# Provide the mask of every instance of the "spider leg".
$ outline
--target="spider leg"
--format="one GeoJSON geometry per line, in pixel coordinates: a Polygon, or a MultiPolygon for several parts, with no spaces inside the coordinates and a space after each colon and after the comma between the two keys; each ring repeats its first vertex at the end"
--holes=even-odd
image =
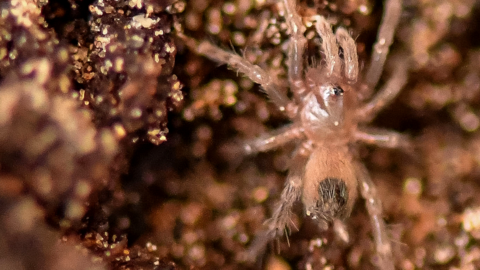
{"type": "Polygon", "coordinates": [[[286,113],[289,117],[293,117],[293,113],[288,111],[294,111],[296,106],[292,103],[285,93],[279,90],[279,86],[275,84],[274,80],[268,73],[258,66],[251,63],[245,59],[238,55],[228,51],[226,51],[206,41],[199,42],[182,34],[177,34],[185,43],[188,47],[199,54],[219,63],[226,64],[235,71],[243,74],[254,82],[261,85],[261,86],[268,96],[281,111],[286,113]]]}
{"type": "Polygon", "coordinates": [[[301,195],[302,181],[303,168],[308,156],[303,155],[297,153],[295,157],[294,157],[290,166],[289,173],[287,177],[286,183],[281,195],[280,202],[276,206],[276,207],[271,219],[267,220],[266,222],[268,233],[272,238],[283,234],[284,230],[291,218],[291,209],[295,201],[299,199],[301,195]]]}
{"type": "Polygon", "coordinates": [[[286,12],[285,17],[291,32],[291,37],[289,42],[288,55],[288,59],[287,63],[288,67],[288,77],[291,89],[296,100],[297,104],[301,104],[302,97],[306,91],[306,87],[303,78],[303,57],[306,44],[307,41],[303,34],[305,30],[305,28],[299,15],[296,10],[296,0],[284,0],[285,12],[286,12]]]}
{"type": "Polygon", "coordinates": [[[289,125],[284,127],[280,128],[258,138],[252,140],[248,142],[244,145],[244,152],[247,154],[251,154],[261,152],[265,152],[279,147],[293,140],[303,138],[303,129],[295,125],[289,125]]]}
{"type": "Polygon", "coordinates": [[[268,227],[256,236],[251,245],[243,256],[249,260],[254,260],[258,254],[262,252],[267,244],[269,242],[276,237],[281,236],[287,231],[286,228],[291,219],[291,210],[295,202],[301,197],[302,191],[302,180],[304,165],[306,163],[310,153],[309,145],[303,143],[295,152],[289,167],[289,171],[286,182],[279,201],[271,218],[264,223],[268,227]]]}
{"type": "Polygon", "coordinates": [[[342,240],[345,243],[349,243],[350,239],[347,229],[345,225],[341,220],[337,219],[336,218],[333,222],[333,227],[334,231],[338,238],[342,240]]]}
{"type": "Polygon", "coordinates": [[[332,30],[331,26],[323,16],[318,15],[314,17],[315,21],[315,27],[317,32],[322,39],[322,49],[325,55],[326,64],[325,69],[328,77],[333,76],[339,76],[340,74],[341,64],[339,54],[339,50],[336,38],[332,30]]]}
{"type": "Polygon", "coordinates": [[[355,42],[346,29],[342,28],[338,28],[336,32],[336,38],[340,46],[343,50],[344,60],[345,63],[344,68],[345,75],[347,79],[348,79],[350,83],[355,83],[357,79],[359,71],[358,64],[358,59],[357,50],[355,42]]]}
{"type": "Polygon", "coordinates": [[[412,149],[412,144],[408,136],[402,134],[397,132],[378,128],[358,127],[354,134],[355,140],[360,141],[365,143],[387,148],[393,148],[412,149]]]}
{"type": "MultiPolygon", "coordinates": [[[[408,59],[403,58],[396,61],[392,76],[388,80],[382,88],[372,99],[357,110],[356,114],[359,118],[359,122],[368,122],[372,120],[377,114],[380,111],[388,105],[392,100],[396,98],[400,91],[405,85],[407,83],[408,75],[408,59]]],[[[401,56],[397,57],[401,58],[401,56]]]]}
{"type": "Polygon", "coordinates": [[[393,41],[394,34],[398,24],[402,10],[402,0],[387,0],[385,3],[383,17],[379,29],[376,43],[374,44],[373,51],[370,61],[368,70],[365,78],[368,89],[374,89],[377,84],[382,73],[385,61],[389,52],[389,48],[393,41]]]}
{"type": "Polygon", "coordinates": [[[356,169],[360,184],[360,192],[366,203],[366,207],[369,214],[372,227],[372,232],[375,244],[376,251],[379,258],[378,267],[384,270],[394,270],[394,266],[391,243],[387,234],[386,226],[382,216],[383,211],[381,202],[378,196],[376,188],[367,170],[364,165],[357,162],[356,165],[356,169]]]}

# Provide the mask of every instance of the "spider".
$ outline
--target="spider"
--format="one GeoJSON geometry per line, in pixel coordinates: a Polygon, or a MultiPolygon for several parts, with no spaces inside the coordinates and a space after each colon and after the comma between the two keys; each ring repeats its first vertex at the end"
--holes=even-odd
{"type": "Polygon", "coordinates": [[[284,127],[264,135],[245,144],[245,153],[250,154],[272,150],[293,141],[297,144],[289,165],[289,170],[280,200],[276,206],[272,216],[266,223],[266,232],[259,242],[264,242],[283,234],[289,222],[293,204],[300,199],[303,203],[306,215],[318,221],[320,228],[325,229],[330,225],[346,219],[350,214],[359,190],[366,203],[366,207],[372,224],[374,241],[380,269],[394,269],[392,250],[382,215],[382,205],[375,187],[366,168],[355,156],[355,148],[359,142],[391,148],[409,148],[410,144],[408,137],[397,132],[366,126],[378,113],[395,98],[406,83],[408,70],[406,57],[398,57],[396,65],[391,76],[377,93],[367,101],[360,93],[359,89],[363,87],[373,92],[379,81],[402,10],[402,2],[398,0],[386,0],[384,7],[384,13],[370,62],[365,75],[359,79],[359,65],[355,42],[346,29],[339,26],[334,33],[331,26],[323,16],[317,15],[311,18],[317,32],[322,39],[321,50],[326,57],[320,64],[304,66],[303,57],[307,41],[304,35],[306,28],[296,9],[296,0],[283,0],[284,14],[290,33],[287,56],[288,76],[289,88],[292,94],[291,100],[267,71],[237,55],[219,48],[206,41],[198,42],[183,35],[181,37],[191,49],[217,62],[226,64],[232,69],[244,75],[259,84],[274,104],[293,122],[284,127]]]}

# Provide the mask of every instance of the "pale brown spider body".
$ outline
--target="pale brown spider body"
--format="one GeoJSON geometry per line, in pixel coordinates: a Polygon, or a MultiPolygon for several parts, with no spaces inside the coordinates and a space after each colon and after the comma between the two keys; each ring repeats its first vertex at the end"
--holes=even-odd
{"type": "Polygon", "coordinates": [[[221,49],[205,41],[199,43],[187,37],[180,35],[189,47],[208,58],[227,65],[234,70],[243,74],[262,87],[273,103],[291,120],[292,124],[263,135],[245,144],[244,151],[248,154],[267,151],[280,147],[289,142],[295,142],[297,146],[289,165],[289,171],[281,198],[271,218],[266,223],[266,231],[255,239],[246,256],[255,256],[269,240],[283,234],[290,220],[291,210],[295,201],[302,200],[306,215],[318,221],[320,228],[325,229],[331,224],[338,224],[349,216],[357,196],[357,187],[365,201],[372,225],[379,269],[394,269],[394,262],[390,243],[382,216],[382,206],[375,187],[366,169],[351,150],[360,142],[391,148],[409,147],[409,140],[404,136],[395,132],[366,126],[382,108],[395,98],[407,81],[407,62],[406,57],[398,59],[391,76],[380,90],[366,102],[358,92],[359,87],[367,88],[372,92],[377,85],[400,17],[402,2],[397,0],[386,0],[384,14],[372,55],[366,74],[359,77],[358,59],[355,42],[346,29],[340,27],[334,32],[325,18],[317,15],[309,18],[322,40],[321,50],[325,57],[319,65],[304,67],[303,57],[307,40],[304,35],[305,29],[301,18],[297,12],[295,0],[283,0],[284,15],[290,31],[290,38],[287,56],[289,90],[293,95],[291,100],[272,77],[266,71],[235,54],[221,49]]]}
{"type": "Polygon", "coordinates": [[[307,215],[319,220],[321,227],[325,228],[327,224],[332,222],[336,219],[342,220],[349,216],[358,193],[357,188],[357,180],[350,154],[345,147],[320,147],[315,148],[310,155],[304,170],[303,181],[302,200],[307,215]]]}
{"type": "Polygon", "coordinates": [[[331,77],[321,76],[323,69],[318,67],[306,68],[305,77],[307,93],[300,97],[302,102],[294,122],[298,121],[305,139],[302,147],[309,157],[304,165],[302,181],[302,194],[301,198],[307,215],[319,220],[321,227],[326,228],[327,224],[338,218],[342,220],[349,215],[357,196],[357,181],[348,145],[351,141],[356,128],[356,122],[353,113],[357,102],[355,93],[349,84],[337,82],[344,80],[340,77],[332,83],[324,83],[333,79],[331,77]]]}

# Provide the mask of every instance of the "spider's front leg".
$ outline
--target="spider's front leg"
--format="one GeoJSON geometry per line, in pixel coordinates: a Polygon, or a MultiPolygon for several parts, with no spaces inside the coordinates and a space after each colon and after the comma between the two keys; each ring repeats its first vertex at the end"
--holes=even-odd
{"type": "Polygon", "coordinates": [[[382,216],[383,212],[382,204],[375,186],[367,170],[363,164],[356,162],[355,167],[359,182],[360,192],[366,203],[366,207],[368,212],[373,229],[373,236],[374,238],[376,251],[379,258],[378,267],[383,270],[394,270],[394,262],[393,260],[391,243],[387,233],[386,226],[382,216]]]}
{"type": "Polygon", "coordinates": [[[281,111],[286,113],[291,118],[293,118],[295,109],[296,106],[292,103],[285,93],[279,90],[279,86],[275,84],[274,80],[268,73],[258,66],[251,63],[245,59],[238,55],[224,50],[206,41],[199,42],[182,34],[178,34],[178,35],[190,49],[214,61],[227,65],[235,71],[243,74],[255,83],[259,84],[269,97],[279,109],[281,111]]]}
{"type": "Polygon", "coordinates": [[[395,99],[407,82],[408,78],[409,58],[402,55],[395,55],[398,57],[392,57],[395,63],[395,67],[393,69],[393,73],[386,83],[372,99],[364,105],[357,109],[356,115],[357,115],[359,122],[369,122],[384,108],[388,105],[395,99]]]}
{"type": "Polygon", "coordinates": [[[303,76],[303,57],[305,48],[307,41],[304,35],[305,27],[302,23],[301,17],[299,15],[296,10],[296,0],[284,0],[285,12],[286,12],[285,17],[291,33],[289,44],[287,65],[288,67],[288,78],[292,92],[296,100],[297,104],[301,104],[302,97],[306,94],[306,88],[303,76]]]}
{"type": "Polygon", "coordinates": [[[366,76],[365,78],[366,84],[370,90],[373,90],[377,84],[381,76],[386,59],[389,52],[389,48],[393,41],[395,31],[399,22],[402,9],[402,0],[386,0],[384,7],[384,13],[378,33],[376,43],[374,44],[373,51],[366,76]]]}

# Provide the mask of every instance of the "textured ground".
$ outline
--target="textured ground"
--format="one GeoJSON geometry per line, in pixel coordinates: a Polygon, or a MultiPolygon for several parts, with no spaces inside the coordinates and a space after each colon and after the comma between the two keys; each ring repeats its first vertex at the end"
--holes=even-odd
{"type": "MultiPolygon", "coordinates": [[[[171,32],[180,31],[199,40],[209,40],[223,48],[235,50],[251,61],[269,69],[281,78],[285,75],[285,43],[289,38],[276,1],[225,1],[199,0],[182,2],[145,0],[119,1],[9,1],[0,2],[0,254],[0,269],[354,269],[374,269],[371,228],[363,201],[359,199],[346,225],[351,238],[348,244],[337,239],[332,231],[320,232],[312,221],[303,217],[300,204],[293,219],[299,230],[294,229],[288,243],[285,239],[272,244],[256,263],[245,263],[240,256],[271,213],[282,189],[291,147],[255,156],[242,156],[238,148],[242,141],[285,124],[286,120],[251,82],[187,49],[171,32]]],[[[360,147],[360,156],[378,187],[393,243],[395,262],[398,269],[480,269],[480,196],[480,121],[480,6],[475,0],[405,0],[403,14],[391,53],[408,52],[413,60],[408,84],[395,102],[374,119],[375,126],[397,130],[412,137],[415,148],[413,154],[373,147],[360,147]]],[[[347,26],[356,38],[361,66],[367,63],[382,13],[382,3],[367,0],[319,1],[299,1],[301,15],[323,14],[335,25],[347,26]]],[[[381,82],[387,77],[396,60],[391,57],[381,82]]],[[[315,44],[314,31],[307,31],[307,37],[315,44]]],[[[308,52],[314,57],[316,50],[312,44],[308,52]]]]}

